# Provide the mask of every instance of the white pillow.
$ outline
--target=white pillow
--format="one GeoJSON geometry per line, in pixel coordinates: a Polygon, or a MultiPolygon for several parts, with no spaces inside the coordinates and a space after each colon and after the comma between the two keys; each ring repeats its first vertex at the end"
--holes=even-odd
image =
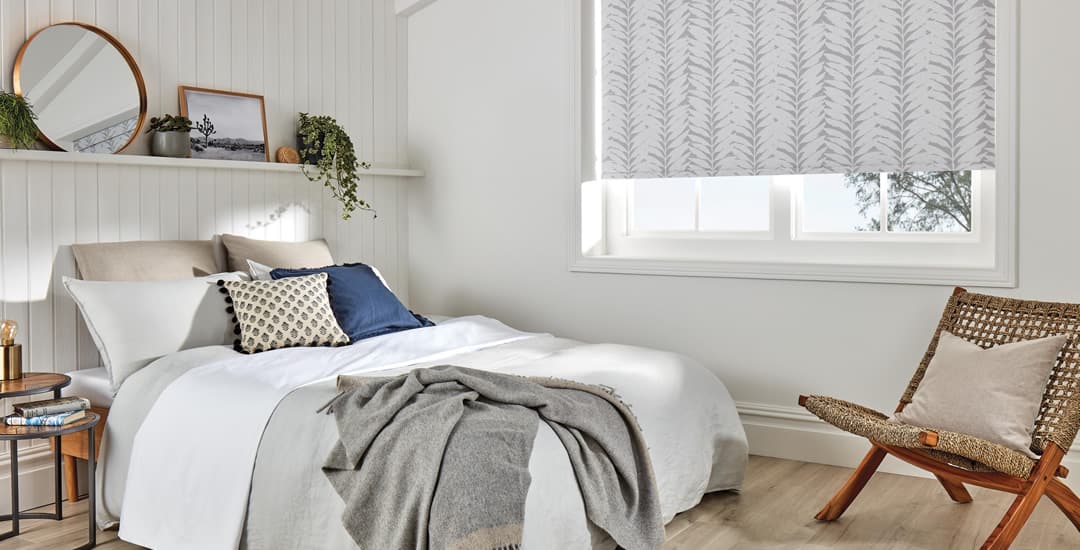
{"type": "MultiPolygon", "coordinates": [[[[248,259],[247,261],[252,279],[255,280],[267,281],[272,280],[270,273],[275,268],[253,261],[255,260],[248,259]]],[[[369,265],[374,273],[383,285],[390,291],[390,288],[386,281],[377,268],[369,265]]]]}
{"type": "Polygon", "coordinates": [[[87,281],[64,277],[63,283],[79,308],[109,373],[113,391],[117,391],[127,377],[156,359],[181,350],[204,346],[228,344],[233,340],[233,325],[217,286],[209,283],[224,280],[238,281],[248,279],[244,273],[224,273],[199,278],[165,281],[87,281]]]}

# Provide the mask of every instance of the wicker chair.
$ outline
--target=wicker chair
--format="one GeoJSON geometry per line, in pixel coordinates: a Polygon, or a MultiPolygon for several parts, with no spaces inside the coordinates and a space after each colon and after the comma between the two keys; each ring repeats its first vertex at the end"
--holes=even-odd
{"type": "Polygon", "coordinates": [[[850,478],[815,517],[821,521],[834,521],[844,513],[888,454],[931,472],[955,502],[968,504],[972,499],[963,484],[970,484],[1019,495],[981,548],[986,549],[1007,549],[1029,518],[1040,499],[1045,495],[1080,529],[1080,500],[1059,478],[1066,478],[1069,470],[1060,464],[1080,429],[1080,305],[1019,300],[972,293],[958,287],[949,300],[928,349],[900,401],[898,411],[910,403],[934,354],[941,331],[945,330],[983,347],[1062,334],[1070,337],[1056,362],[1040,407],[1033,434],[1032,450],[1041,456],[1036,461],[1023,454],[987,441],[963,434],[886,422],[887,415],[855,404],[824,396],[800,396],[799,404],[825,421],[843,430],[868,438],[872,447],[850,478]]]}

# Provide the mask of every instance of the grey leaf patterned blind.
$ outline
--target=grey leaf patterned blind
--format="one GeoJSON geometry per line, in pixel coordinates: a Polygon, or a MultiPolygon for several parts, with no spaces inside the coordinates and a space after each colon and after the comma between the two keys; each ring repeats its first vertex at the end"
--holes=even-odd
{"type": "Polygon", "coordinates": [[[604,178],[639,178],[987,169],[994,167],[995,0],[601,0],[602,168],[604,178]]]}

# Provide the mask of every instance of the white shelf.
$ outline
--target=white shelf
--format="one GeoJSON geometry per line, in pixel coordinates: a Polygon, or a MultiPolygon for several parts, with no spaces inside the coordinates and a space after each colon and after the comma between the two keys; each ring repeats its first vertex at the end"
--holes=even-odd
{"type": "MultiPolygon", "coordinates": [[[[300,172],[299,165],[281,163],[159,157],[144,155],[118,154],[114,155],[35,150],[0,149],[0,160],[102,164],[192,168],[247,170],[252,171],[300,172]]],[[[424,171],[400,167],[390,167],[374,166],[368,170],[359,169],[358,174],[362,176],[408,177],[423,177],[424,171]]]]}

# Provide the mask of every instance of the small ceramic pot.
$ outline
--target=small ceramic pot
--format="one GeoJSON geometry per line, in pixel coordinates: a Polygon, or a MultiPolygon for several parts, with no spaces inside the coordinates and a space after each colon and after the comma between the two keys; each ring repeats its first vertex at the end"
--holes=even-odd
{"type": "Polygon", "coordinates": [[[152,155],[157,156],[166,157],[189,158],[191,155],[191,145],[190,134],[187,132],[175,132],[155,132],[152,134],[151,149],[152,155]]]}

